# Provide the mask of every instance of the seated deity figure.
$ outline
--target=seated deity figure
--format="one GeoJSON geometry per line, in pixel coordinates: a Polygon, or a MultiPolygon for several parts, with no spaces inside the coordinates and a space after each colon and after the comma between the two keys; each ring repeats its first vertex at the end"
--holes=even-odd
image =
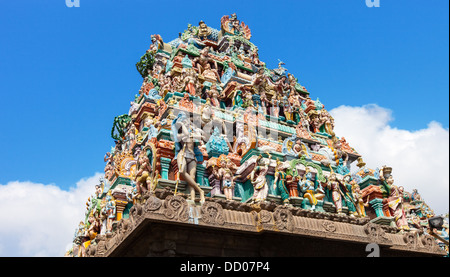
{"type": "Polygon", "coordinates": [[[214,69],[213,72],[219,81],[220,77],[217,71],[218,69],[217,63],[209,54],[209,47],[207,46],[200,51],[200,56],[195,58],[194,58],[193,62],[196,67],[198,70],[198,74],[203,74],[204,70],[207,69],[211,70],[214,69]],[[209,69],[208,67],[209,64],[209,69]]]}
{"type": "Polygon", "coordinates": [[[184,112],[180,112],[176,118],[172,122],[172,138],[175,143],[175,157],[178,167],[178,172],[184,179],[187,183],[189,188],[190,200],[195,201],[195,195],[197,191],[200,196],[200,200],[203,204],[205,200],[204,192],[196,181],[196,176],[197,162],[203,162],[203,155],[198,147],[199,143],[203,145],[205,139],[201,130],[196,128],[193,126],[184,112]]]}
{"type": "Polygon", "coordinates": [[[323,199],[325,195],[324,192],[320,186],[316,187],[315,189],[315,184],[312,180],[312,174],[309,169],[310,168],[306,168],[306,170],[301,181],[299,181],[298,186],[299,190],[303,195],[304,198],[308,199],[309,202],[311,206],[311,210],[315,210],[316,204],[317,206],[318,201],[323,199]]]}
{"type": "MultiPolygon", "coordinates": [[[[251,200],[255,203],[264,202],[268,194],[268,188],[266,179],[266,175],[268,171],[268,162],[266,163],[260,154],[257,158],[255,167],[247,178],[249,178],[254,188],[254,192],[251,200]]],[[[270,162],[270,157],[269,160],[270,162]]]]}
{"type": "Polygon", "coordinates": [[[202,40],[208,37],[211,33],[212,32],[210,28],[207,26],[205,22],[201,21],[199,23],[198,34],[197,34],[200,39],[202,40]]]}
{"type": "Polygon", "coordinates": [[[405,212],[403,206],[403,196],[400,189],[394,184],[394,180],[392,174],[392,168],[383,166],[379,174],[379,178],[382,183],[382,185],[388,193],[388,198],[383,199],[383,203],[387,203],[391,216],[393,216],[397,227],[401,230],[408,230],[409,228],[406,218],[405,212]]]}
{"type": "Polygon", "coordinates": [[[218,83],[220,83],[221,79],[219,74],[217,70],[212,68],[211,67],[209,63],[208,62],[205,66],[202,74],[206,81],[207,80],[213,82],[213,84],[218,83]]]}

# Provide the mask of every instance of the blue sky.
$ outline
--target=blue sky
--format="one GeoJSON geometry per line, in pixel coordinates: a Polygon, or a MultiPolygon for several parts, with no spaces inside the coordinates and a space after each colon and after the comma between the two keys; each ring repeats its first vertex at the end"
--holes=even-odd
{"type": "Polygon", "coordinates": [[[0,185],[15,180],[57,184],[62,188],[68,188],[82,178],[104,170],[103,156],[113,144],[110,133],[114,117],[128,112],[129,103],[140,88],[142,80],[134,65],[149,46],[151,34],[159,33],[166,42],[172,40],[185,30],[188,23],[197,24],[201,19],[213,28],[220,28],[220,17],[234,13],[252,29],[252,42],[259,47],[260,58],[267,63],[269,68],[276,68],[279,58],[310,92],[313,99],[319,98],[328,110],[344,105],[357,106],[376,104],[392,111],[391,127],[412,131],[424,128],[433,120],[448,129],[449,99],[449,55],[448,0],[381,0],[380,8],[367,8],[365,0],[275,1],[208,1],[80,0],[80,8],[67,8],[64,0],[25,0],[9,1],[1,0],[0,5],[0,115],[2,119],[2,130],[0,134],[0,185]]]}

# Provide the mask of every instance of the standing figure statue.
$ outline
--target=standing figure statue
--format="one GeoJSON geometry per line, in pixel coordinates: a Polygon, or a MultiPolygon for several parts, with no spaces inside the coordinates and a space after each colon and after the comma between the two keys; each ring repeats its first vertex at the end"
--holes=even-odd
{"type": "Polygon", "coordinates": [[[344,190],[344,192],[343,199],[348,209],[349,214],[350,216],[354,216],[358,215],[356,208],[357,205],[354,198],[352,191],[352,178],[350,174],[346,174],[343,178],[342,183],[344,190]]]}
{"type": "Polygon", "coordinates": [[[151,183],[152,185],[152,179],[150,175],[151,175],[152,169],[150,165],[150,161],[145,151],[140,151],[137,162],[136,168],[137,170],[135,178],[136,185],[136,189],[138,194],[141,195],[146,192],[147,192],[147,190],[152,188],[151,183]]]}
{"type": "Polygon", "coordinates": [[[240,176],[234,176],[232,169],[231,161],[224,155],[222,154],[218,159],[217,161],[219,169],[217,172],[217,176],[218,178],[221,182],[221,186],[227,200],[232,200],[233,198],[234,180],[240,176]]]}
{"type": "Polygon", "coordinates": [[[284,205],[290,204],[289,203],[289,190],[288,190],[286,181],[287,175],[286,171],[287,167],[287,165],[288,164],[280,162],[277,158],[277,164],[275,169],[273,189],[278,191],[280,195],[284,205]]]}
{"type": "Polygon", "coordinates": [[[355,199],[357,216],[360,217],[366,217],[365,208],[369,206],[368,201],[369,201],[369,197],[367,197],[367,202],[364,202],[363,199],[361,190],[359,185],[355,183],[352,188],[353,194],[353,198],[355,199]]]}
{"type": "Polygon", "coordinates": [[[205,201],[204,192],[196,181],[196,176],[197,162],[203,162],[203,156],[198,146],[199,144],[203,144],[204,137],[199,129],[194,128],[184,112],[180,112],[176,118],[172,121],[172,138],[175,143],[175,159],[177,160],[178,170],[178,174],[180,174],[188,184],[190,196],[190,200],[194,201],[196,192],[198,192],[200,196],[200,200],[202,203],[205,201]]]}
{"type": "MultiPolygon", "coordinates": [[[[268,188],[266,179],[266,175],[268,171],[268,162],[267,165],[263,158],[261,154],[257,158],[255,167],[254,168],[248,177],[250,180],[254,188],[254,192],[252,198],[253,198],[253,202],[256,203],[263,202],[266,198],[268,194],[268,188]]],[[[269,162],[270,160],[270,154],[269,156],[269,162]]]]}
{"type": "Polygon", "coordinates": [[[198,74],[203,74],[203,73],[207,68],[207,70],[211,70],[217,79],[220,80],[220,76],[217,71],[218,69],[217,63],[209,54],[209,47],[207,46],[200,51],[200,56],[195,58],[194,58],[193,62],[198,70],[198,74]]]}
{"type": "Polygon", "coordinates": [[[336,211],[336,213],[340,214],[344,214],[342,212],[342,193],[340,187],[340,182],[338,178],[337,177],[336,173],[332,172],[331,173],[328,179],[327,185],[327,189],[331,191],[332,200],[335,205],[336,211]]]}
{"type": "Polygon", "coordinates": [[[111,234],[112,230],[112,224],[116,217],[116,207],[115,202],[110,194],[109,193],[106,197],[105,213],[106,215],[106,234],[111,234]]]}
{"type": "Polygon", "coordinates": [[[391,216],[393,216],[397,227],[402,230],[408,230],[409,228],[406,218],[405,212],[403,206],[403,196],[399,188],[394,183],[394,179],[391,173],[393,168],[389,167],[383,166],[379,174],[379,178],[382,183],[382,186],[385,188],[389,195],[387,198],[383,199],[383,203],[387,203],[391,216]]]}

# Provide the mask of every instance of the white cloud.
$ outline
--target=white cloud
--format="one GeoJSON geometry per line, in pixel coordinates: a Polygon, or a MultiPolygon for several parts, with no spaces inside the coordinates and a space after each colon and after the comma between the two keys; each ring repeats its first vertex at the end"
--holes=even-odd
{"type": "Polygon", "coordinates": [[[89,196],[93,194],[102,174],[97,172],[94,176],[80,180],[69,191],[63,190],[57,186],[52,184],[47,185],[29,182],[10,181],[5,185],[0,184],[0,230],[0,256],[19,257],[29,257],[38,256],[57,257],[63,256],[71,242],[78,223],[84,218],[85,204],[89,196]]]}
{"type": "MultiPolygon", "coordinates": [[[[393,120],[391,110],[372,104],[361,107],[340,106],[330,111],[335,120],[335,132],[338,137],[345,137],[346,141],[362,156],[368,167],[375,169],[385,165],[392,167],[395,184],[402,186],[409,192],[416,188],[427,203],[437,214],[448,212],[449,202],[449,130],[442,127],[440,123],[434,121],[430,122],[426,128],[415,131],[404,130],[392,127],[388,124],[393,120]]],[[[352,165],[353,169],[357,167],[352,165]]]]}

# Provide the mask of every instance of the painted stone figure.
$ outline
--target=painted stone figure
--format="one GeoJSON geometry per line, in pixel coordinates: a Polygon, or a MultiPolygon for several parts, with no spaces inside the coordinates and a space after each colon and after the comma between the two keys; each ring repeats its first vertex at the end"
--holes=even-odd
{"type": "Polygon", "coordinates": [[[225,155],[221,155],[217,160],[219,169],[217,172],[217,177],[221,182],[221,186],[227,200],[232,200],[233,198],[233,192],[235,184],[234,185],[234,180],[240,176],[234,176],[232,169],[232,163],[225,155]]]}
{"type": "Polygon", "coordinates": [[[190,193],[190,200],[195,200],[195,193],[198,192],[200,196],[200,201],[204,203],[205,199],[204,192],[196,181],[196,176],[197,162],[203,162],[203,157],[201,152],[198,148],[198,144],[203,143],[204,138],[200,131],[193,127],[190,123],[185,113],[181,111],[176,118],[172,122],[172,136],[175,143],[175,159],[177,160],[178,172],[186,181],[188,185],[190,193]]]}
{"type": "Polygon", "coordinates": [[[357,214],[356,207],[356,203],[354,197],[353,198],[351,179],[352,181],[350,174],[346,174],[343,178],[342,182],[341,182],[343,190],[341,190],[343,193],[343,201],[347,207],[350,216],[356,216],[357,214]]]}
{"type": "Polygon", "coordinates": [[[145,152],[146,151],[140,151],[139,156],[138,155],[136,178],[135,176],[136,187],[138,194],[142,194],[152,188],[151,184],[152,184],[151,174],[152,170],[149,159],[145,152]]]}
{"type": "Polygon", "coordinates": [[[392,174],[392,168],[385,166],[383,166],[379,173],[379,177],[382,184],[388,192],[388,197],[382,201],[386,203],[389,207],[389,211],[394,218],[397,228],[405,230],[409,229],[407,221],[405,212],[403,208],[403,197],[401,192],[399,188],[394,184],[394,180],[392,174]]]}
{"type": "Polygon", "coordinates": [[[113,226],[112,225],[112,224],[116,217],[116,206],[112,196],[110,194],[106,196],[106,204],[105,208],[106,222],[106,234],[111,234],[113,226]]]}
{"type": "Polygon", "coordinates": [[[362,193],[359,185],[358,184],[355,184],[354,183],[352,191],[354,200],[355,198],[357,216],[360,217],[366,217],[366,215],[365,208],[368,207],[368,206],[369,197],[367,197],[367,202],[364,202],[362,195],[362,193]]]}
{"type": "Polygon", "coordinates": [[[327,189],[331,192],[331,196],[336,209],[336,213],[340,214],[344,214],[342,212],[342,193],[340,187],[340,182],[337,177],[336,173],[332,172],[329,177],[328,180],[327,185],[327,189]]]}
{"type": "Polygon", "coordinates": [[[303,195],[304,198],[308,199],[309,202],[311,206],[311,210],[315,210],[318,200],[322,200],[325,196],[324,192],[320,186],[315,187],[315,183],[312,180],[312,174],[309,169],[308,167],[305,172],[301,181],[298,182],[299,190],[303,195]]]}
{"type": "Polygon", "coordinates": [[[265,200],[268,194],[268,187],[266,179],[266,175],[268,171],[268,165],[264,160],[264,159],[261,154],[257,158],[255,167],[254,168],[248,177],[253,185],[254,191],[252,198],[253,202],[257,203],[261,202],[265,200]]]}
{"type": "Polygon", "coordinates": [[[203,74],[206,69],[211,70],[217,79],[218,80],[220,80],[220,77],[217,71],[217,63],[209,54],[209,47],[205,47],[200,51],[200,55],[201,56],[194,58],[193,62],[197,68],[199,74],[203,74]]]}
{"type": "Polygon", "coordinates": [[[286,180],[287,176],[286,169],[288,165],[289,164],[285,163],[280,162],[277,158],[277,164],[275,169],[274,180],[273,189],[277,191],[280,195],[283,203],[285,205],[289,204],[289,189],[288,191],[286,180]]]}

